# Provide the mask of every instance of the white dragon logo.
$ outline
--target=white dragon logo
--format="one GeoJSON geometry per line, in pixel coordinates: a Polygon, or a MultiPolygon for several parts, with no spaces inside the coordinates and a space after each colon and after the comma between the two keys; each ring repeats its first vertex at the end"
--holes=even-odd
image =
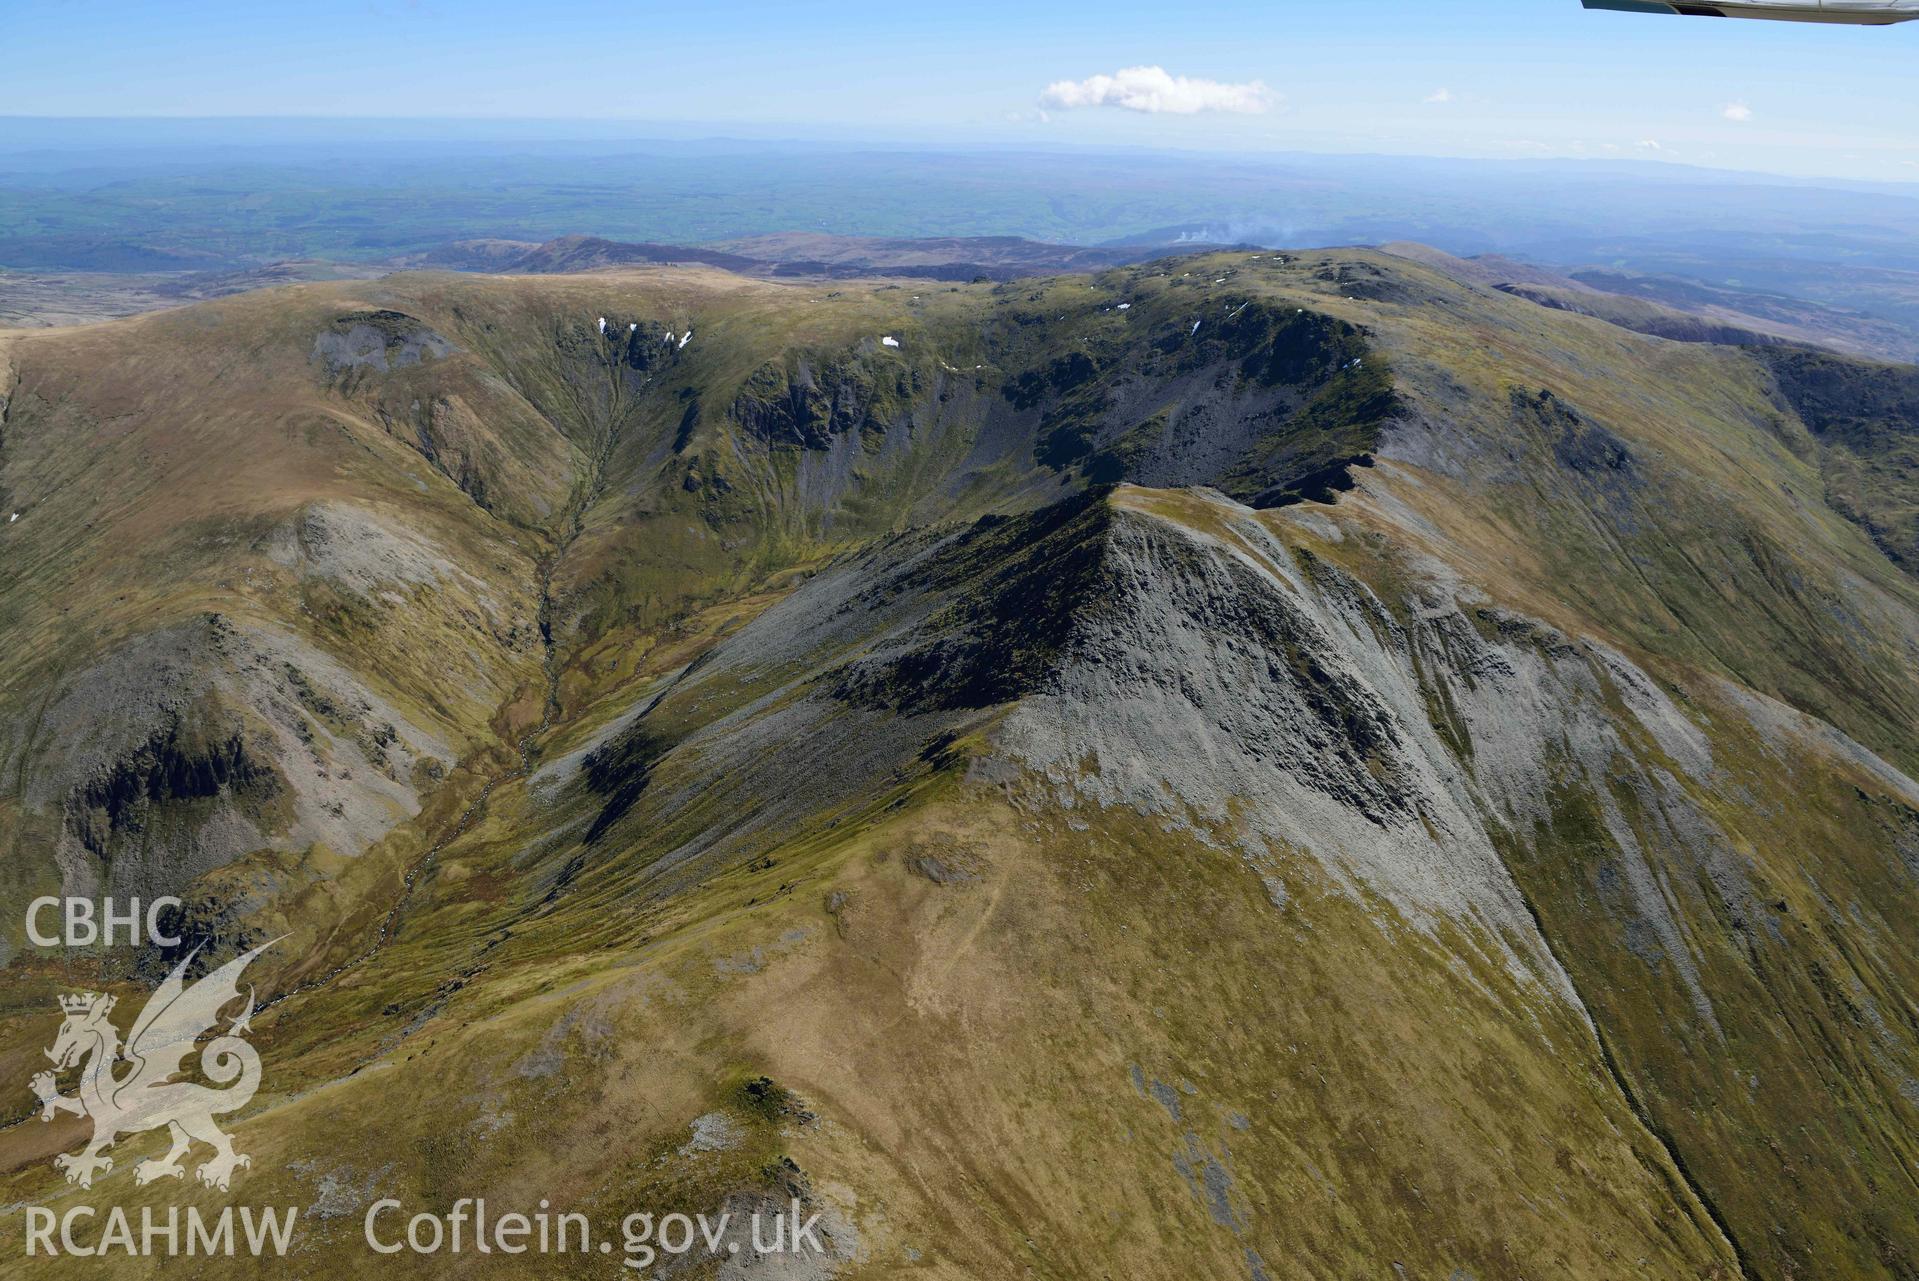
{"type": "Polygon", "coordinates": [[[120,1136],[167,1126],[173,1144],[163,1158],[138,1162],[134,1170],[136,1185],[185,1174],[181,1161],[195,1140],[211,1146],[216,1154],[195,1171],[200,1182],[225,1192],[235,1169],[252,1164],[212,1120],[246,1106],[262,1080],[259,1053],[245,1039],[255,1007],[252,988],[247,991],[245,1008],[201,1051],[200,1070],[222,1090],[175,1078],[203,1034],[216,1027],[222,1010],[240,997],[238,980],[246,965],[271,945],[271,941],[232,960],[188,987],[183,977],[198,948],[179,963],[142,1009],[123,1049],[110,1016],[116,998],[90,992],[59,997],[65,1017],[53,1046],[45,1052],[56,1068],[36,1075],[30,1084],[41,1102],[43,1122],[64,1111],[93,1119],[93,1135],[83,1151],[54,1158],[68,1182],[89,1189],[95,1176],[112,1170],[113,1160],[102,1153],[120,1136]],[[75,1098],[58,1094],[57,1073],[83,1063],[75,1098]],[[115,1068],[124,1059],[132,1069],[116,1077],[115,1068]]]}

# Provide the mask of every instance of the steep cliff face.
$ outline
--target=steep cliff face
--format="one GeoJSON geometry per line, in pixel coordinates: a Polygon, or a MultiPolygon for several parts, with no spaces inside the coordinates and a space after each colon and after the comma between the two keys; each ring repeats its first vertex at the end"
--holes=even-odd
{"type": "Polygon", "coordinates": [[[1844,736],[1697,673],[1656,676],[1614,648],[1489,603],[1440,565],[1352,555],[1331,526],[1273,524],[1215,498],[1127,490],[1119,496],[1100,578],[1051,679],[1017,703],[996,739],[997,754],[1046,779],[1062,807],[1126,808],[1240,854],[1283,909],[1301,879],[1368,903],[1379,928],[1467,938],[1590,1023],[1614,1083],[1755,1273],[1785,1276],[1823,1260],[1847,1274],[1898,1273],[1915,1229],[1910,1196],[1919,1041],[1897,1008],[1915,972],[1897,924],[1919,899],[1895,814],[1911,813],[1919,785],[1844,736]]]}
{"type": "MultiPolygon", "coordinates": [[[[1412,1185],[1440,1178],[1417,1152],[1443,1148],[1450,1180],[1470,1165],[1493,1201],[1523,1197],[1528,1159],[1502,1139],[1433,1131],[1356,1061],[1385,1008],[1437,998],[1456,1010],[1453,1033],[1422,1026],[1422,1092],[1450,1115],[1550,1113],[1576,1094],[1604,1100],[1593,1122],[1625,1137],[1630,1175],[1579,1144],[1583,1188],[1620,1180],[1608,1211],[1574,1193],[1531,1229],[1536,1241],[1661,1221],[1673,1275],[1792,1275],[1815,1259],[1843,1259],[1848,1273],[1895,1275],[1914,1225],[1906,1195],[1919,1041],[1895,1010],[1914,971],[1897,922],[1918,904],[1907,826],[1919,785],[1845,735],[1716,677],[1563,630],[1500,602],[1454,567],[1365,529],[1383,511],[1367,486],[1333,513],[1261,513],[1214,494],[1124,488],[946,537],[891,542],[821,576],[713,650],[597,758],[647,749],[643,789],[592,835],[599,848],[575,875],[615,898],[708,878],[779,851],[783,832],[841,821],[873,777],[907,788],[899,831],[957,826],[972,836],[900,839],[906,866],[943,887],[993,884],[1054,843],[1147,862],[1166,903],[1137,905],[1150,938],[1165,944],[1192,893],[1223,878],[1257,929],[1331,948],[1376,986],[1322,992],[1313,1033],[1349,1075],[1313,1083],[1319,1106],[1368,1111],[1384,1133],[1374,1154],[1412,1185]],[[1478,1036],[1482,1002],[1549,1031],[1538,1044],[1507,1046],[1500,1070],[1530,1081],[1524,1104],[1443,1063],[1450,1035],[1478,1036]],[[615,850],[697,831],[642,872],[615,850]],[[956,798],[928,807],[911,779],[962,778],[956,798]]],[[[1228,1246],[1307,1273],[1338,1256],[1275,1235],[1299,1165],[1227,1130],[1223,1152],[1197,1131],[1180,1132],[1168,1155],[1228,1246]]],[[[1484,1268],[1497,1249],[1423,1205],[1414,1220],[1454,1234],[1445,1248],[1403,1239],[1374,1206],[1359,1234],[1431,1269],[1484,1268]]],[[[1219,1087],[1270,1100],[1302,1088],[1177,1036],[1154,1050],[1219,1087]]],[[[1079,921],[1072,933],[1091,956],[1126,954],[1125,925],[1079,921]]],[[[1284,1062],[1291,1025],[1244,1031],[1240,1054],[1284,1062]]],[[[1313,1162],[1341,1190],[1373,1176],[1348,1153],[1314,1151],[1313,1162]]],[[[997,922],[1006,948],[1045,950],[1031,923],[997,922]]],[[[1240,965],[1241,932],[1207,963],[1240,965]]],[[[1191,957],[1169,961],[1176,989],[1192,981],[1191,957]]]]}

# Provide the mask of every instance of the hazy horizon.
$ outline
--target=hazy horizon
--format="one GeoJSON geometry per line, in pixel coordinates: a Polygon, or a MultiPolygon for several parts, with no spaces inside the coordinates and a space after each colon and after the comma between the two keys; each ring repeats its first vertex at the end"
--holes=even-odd
{"type": "Polygon", "coordinates": [[[943,139],[726,122],[683,122],[676,126],[657,120],[511,117],[263,116],[58,116],[0,115],[0,174],[77,169],[116,153],[136,154],[153,166],[204,162],[213,153],[232,153],[237,160],[269,164],[303,148],[325,148],[373,156],[426,149],[451,156],[462,150],[505,157],[547,151],[613,158],[679,153],[695,155],[788,148],[837,153],[1138,157],[1213,161],[1253,166],[1295,163],[1376,161],[1435,166],[1481,166],[1513,172],[1590,170],[1658,178],[1753,179],[1793,186],[1919,194],[1919,177],[1863,178],[1691,161],[1656,153],[1545,156],[1418,153],[1378,149],[1333,150],[1308,147],[1240,150],[1150,141],[1076,141],[1020,138],[943,139]]]}
{"type": "Polygon", "coordinates": [[[1366,7],[1228,2],[1195,16],[1138,4],[1053,6],[1041,12],[996,1],[953,12],[901,10],[879,22],[829,6],[733,5],[729,23],[666,6],[636,5],[593,15],[546,14],[534,25],[512,6],[368,5],[354,14],[317,14],[210,2],[157,10],[108,4],[82,40],[59,6],[27,5],[10,20],[10,77],[0,88],[0,118],[127,120],[390,120],[560,122],[798,140],[980,145],[1111,146],[1230,152],[1372,153],[1470,159],[1628,157],[1722,169],[1886,182],[1919,180],[1919,145],[1901,123],[1915,117],[1914,30],[1688,20],[1582,10],[1576,0],[1476,0],[1444,6],[1389,0],[1366,7]]]}

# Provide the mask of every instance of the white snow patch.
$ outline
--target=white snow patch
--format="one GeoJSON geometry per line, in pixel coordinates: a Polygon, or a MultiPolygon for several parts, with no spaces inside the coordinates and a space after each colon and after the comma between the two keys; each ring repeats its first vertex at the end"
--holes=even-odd
{"type": "Polygon", "coordinates": [[[1118,305],[1117,310],[1122,311],[1130,310],[1132,303],[1123,303],[1118,305]]]}
{"type": "Polygon", "coordinates": [[[603,336],[606,332],[607,328],[607,322],[606,317],[602,316],[598,318],[598,330],[603,336]]]}
{"type": "Polygon", "coordinates": [[[637,322],[629,323],[629,333],[636,332],[637,330],[637,322]]]}
{"type": "Polygon", "coordinates": [[[883,346],[894,348],[899,348],[900,344],[897,339],[891,336],[882,336],[880,340],[883,346]]]}
{"type": "Polygon", "coordinates": [[[676,349],[683,349],[690,341],[693,336],[693,332],[689,328],[681,337],[678,341],[676,349]]]}
{"type": "Polygon", "coordinates": [[[16,522],[19,518],[19,514],[17,511],[12,513],[9,520],[9,524],[16,522]]]}
{"type": "Polygon", "coordinates": [[[1196,320],[1193,325],[1191,331],[1189,331],[1189,337],[1197,333],[1198,330],[1201,326],[1202,321],[1196,320]]]}

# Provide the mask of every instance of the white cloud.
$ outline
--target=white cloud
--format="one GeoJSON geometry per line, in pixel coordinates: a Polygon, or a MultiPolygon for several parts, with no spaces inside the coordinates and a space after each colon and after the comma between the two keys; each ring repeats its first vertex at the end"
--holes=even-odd
{"type": "Polygon", "coordinates": [[[1643,140],[1638,143],[1639,148],[1657,152],[1663,150],[1662,144],[1656,140],[1643,140]]]}
{"type": "Polygon", "coordinates": [[[1425,97],[1423,101],[1429,104],[1445,104],[1454,101],[1454,95],[1449,88],[1441,87],[1425,97]]]}
{"type": "Polygon", "coordinates": [[[1721,114],[1725,120],[1742,123],[1749,122],[1753,117],[1753,112],[1749,105],[1742,102],[1734,102],[1723,106],[1721,114]]]}
{"type": "Polygon", "coordinates": [[[1096,75],[1081,81],[1059,81],[1047,86],[1040,98],[1042,106],[1063,109],[1115,107],[1138,112],[1188,115],[1206,112],[1257,114],[1270,110],[1277,98],[1263,82],[1229,83],[1171,75],[1158,65],[1125,68],[1112,75],[1096,75]]]}

